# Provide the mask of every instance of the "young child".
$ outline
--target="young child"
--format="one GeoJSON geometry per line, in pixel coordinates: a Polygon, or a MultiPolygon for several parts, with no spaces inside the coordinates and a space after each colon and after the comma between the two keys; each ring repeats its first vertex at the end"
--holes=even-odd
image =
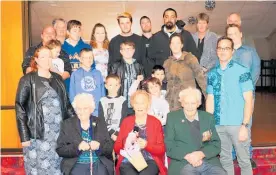
{"type": "Polygon", "coordinates": [[[52,56],[52,67],[49,69],[53,72],[57,73],[62,76],[63,79],[65,79],[69,78],[70,75],[68,73],[64,73],[64,62],[63,60],[59,58],[59,56],[61,49],[61,45],[60,41],[56,40],[50,40],[47,44],[46,46],[50,49],[52,56]]]}
{"type": "Polygon", "coordinates": [[[118,95],[118,91],[121,85],[121,81],[118,75],[111,74],[106,77],[105,86],[108,92],[108,94],[106,97],[102,97],[100,100],[99,105],[99,117],[104,117],[105,120],[107,124],[107,128],[110,136],[113,141],[116,141],[117,137],[120,127],[120,125],[122,121],[127,115],[128,108],[126,99],[122,96],[118,95]]]}
{"type": "MultiPolygon", "coordinates": [[[[85,48],[87,48],[91,49],[91,46],[83,41],[81,38],[82,31],[81,27],[82,25],[80,21],[76,20],[69,20],[67,24],[67,32],[68,38],[65,40],[63,46],[62,44],[62,49],[69,55],[70,63],[72,68],[72,72],[76,71],[80,66],[80,51],[85,48]]],[[[70,83],[70,79],[66,79],[65,82],[66,88],[69,93],[70,86],[69,88],[70,83]]],[[[95,66],[95,64],[92,65],[95,66]]]]}
{"type": "Polygon", "coordinates": [[[87,93],[92,94],[95,100],[96,107],[93,113],[93,115],[98,117],[98,107],[101,97],[105,96],[105,91],[103,78],[100,72],[101,71],[96,70],[95,67],[90,67],[93,63],[93,54],[91,49],[83,48],[80,53],[80,57],[81,67],[76,70],[76,71],[72,73],[70,83],[70,89],[69,93],[70,101],[72,102],[75,96],[80,93],[87,93]]]}
{"type": "Polygon", "coordinates": [[[170,111],[168,102],[161,96],[161,83],[158,78],[153,77],[149,79],[148,79],[146,83],[146,91],[151,94],[152,99],[150,108],[148,114],[152,115],[159,119],[163,127],[164,126],[166,125],[167,115],[170,111]]]}
{"type": "Polygon", "coordinates": [[[156,78],[160,80],[161,84],[161,95],[164,99],[165,98],[167,90],[167,83],[168,82],[164,81],[165,77],[165,68],[163,66],[159,65],[155,65],[152,70],[152,74],[151,76],[156,78]]]}
{"type": "Polygon", "coordinates": [[[143,78],[144,76],[144,71],[143,66],[136,61],[133,57],[135,50],[135,45],[134,43],[129,41],[124,41],[120,46],[120,52],[122,56],[122,58],[120,61],[116,62],[110,66],[109,70],[109,74],[115,74],[119,76],[121,80],[121,86],[119,91],[119,95],[126,97],[127,102],[128,106],[128,114],[133,114],[133,110],[130,104],[130,101],[129,90],[132,84],[137,78],[140,74],[143,78]]]}

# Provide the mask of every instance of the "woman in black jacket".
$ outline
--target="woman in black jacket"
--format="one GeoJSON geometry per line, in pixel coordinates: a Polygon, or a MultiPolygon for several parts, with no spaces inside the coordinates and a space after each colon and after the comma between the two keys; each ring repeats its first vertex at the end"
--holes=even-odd
{"type": "Polygon", "coordinates": [[[29,73],[23,76],[20,80],[17,91],[15,105],[17,124],[20,137],[22,143],[24,158],[24,162],[26,174],[61,174],[59,166],[61,160],[55,151],[57,137],[58,137],[60,129],[60,122],[65,119],[76,115],[73,108],[69,102],[61,76],[50,71],[50,67],[52,66],[51,53],[47,47],[43,46],[36,50],[31,62],[32,72],[29,73]]]}
{"type": "Polygon", "coordinates": [[[95,108],[95,104],[93,96],[90,94],[83,93],[79,94],[74,98],[73,105],[77,113],[78,117],[74,117],[66,120],[62,123],[61,130],[60,134],[57,141],[57,148],[56,150],[60,157],[64,157],[61,164],[61,171],[67,175],[87,175],[91,174],[96,175],[114,175],[114,165],[112,160],[111,162],[112,157],[113,143],[110,138],[108,134],[107,127],[103,117],[95,117],[91,115],[95,108]]]}

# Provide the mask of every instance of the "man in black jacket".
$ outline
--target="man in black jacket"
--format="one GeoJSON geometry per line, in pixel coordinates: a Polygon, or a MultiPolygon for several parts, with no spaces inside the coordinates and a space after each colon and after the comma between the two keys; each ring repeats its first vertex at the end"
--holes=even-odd
{"type": "MultiPolygon", "coordinates": [[[[31,63],[31,58],[34,56],[35,50],[43,45],[44,47],[50,40],[55,39],[56,39],[56,33],[55,29],[51,26],[47,26],[42,29],[41,37],[42,41],[38,45],[30,47],[25,54],[25,56],[22,65],[22,69],[24,74],[31,72],[30,61],[31,63]]],[[[70,63],[69,57],[62,49],[60,52],[59,58],[60,58],[63,60],[64,64],[64,70],[66,74],[67,72],[67,77],[70,77],[72,70],[70,63]]]]}
{"type": "Polygon", "coordinates": [[[197,51],[196,45],[193,39],[191,34],[187,31],[183,29],[183,24],[177,25],[177,13],[174,9],[170,8],[169,8],[164,11],[163,16],[164,24],[161,29],[160,31],[153,35],[149,50],[149,56],[153,61],[151,62],[155,63],[151,66],[158,65],[163,65],[164,61],[171,55],[170,51],[169,42],[170,37],[175,33],[180,33],[183,39],[184,43],[183,51],[191,52],[191,53],[197,57],[198,56],[197,51]]]}

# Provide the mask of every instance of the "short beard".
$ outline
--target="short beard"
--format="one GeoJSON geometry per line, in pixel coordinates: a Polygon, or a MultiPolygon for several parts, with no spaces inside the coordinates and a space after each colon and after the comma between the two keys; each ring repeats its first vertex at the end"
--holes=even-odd
{"type": "Polygon", "coordinates": [[[174,24],[171,22],[167,22],[165,25],[168,30],[170,30],[174,28],[174,24]]]}

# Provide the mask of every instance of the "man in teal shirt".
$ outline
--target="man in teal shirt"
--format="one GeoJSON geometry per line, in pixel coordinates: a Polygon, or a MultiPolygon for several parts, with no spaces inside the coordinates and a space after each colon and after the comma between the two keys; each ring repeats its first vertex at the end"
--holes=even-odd
{"type": "Polygon", "coordinates": [[[253,95],[254,87],[249,69],[239,64],[232,60],[234,49],[234,44],[231,38],[226,37],[222,37],[218,40],[217,47],[217,54],[219,58],[219,64],[209,71],[207,78],[207,94],[206,111],[215,115],[216,128],[221,141],[221,147],[220,160],[223,167],[229,175],[234,175],[234,168],[232,158],[232,147],[234,146],[238,156],[238,160],[242,175],[252,175],[252,167],[250,161],[249,147],[250,145],[250,130],[249,125],[251,121],[253,102],[253,95]]]}

